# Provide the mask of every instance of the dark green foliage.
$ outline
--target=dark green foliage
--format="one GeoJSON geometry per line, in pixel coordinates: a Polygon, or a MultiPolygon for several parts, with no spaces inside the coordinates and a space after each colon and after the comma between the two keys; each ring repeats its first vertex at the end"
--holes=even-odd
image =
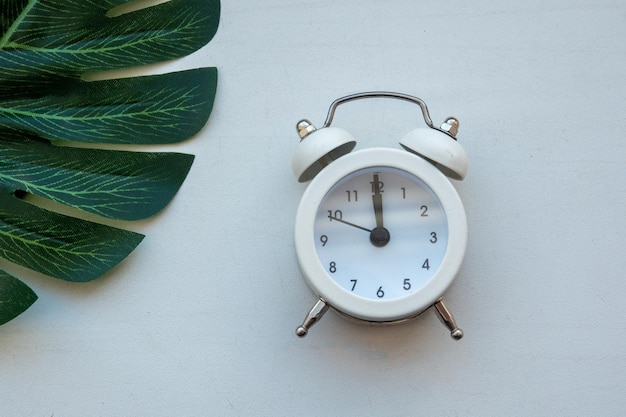
{"type": "Polygon", "coordinates": [[[13,319],[27,309],[37,300],[37,296],[27,285],[3,271],[0,270],[0,325],[1,325],[13,319]]]}
{"type": "MultiPolygon", "coordinates": [[[[0,257],[50,276],[70,281],[81,282],[96,279],[122,261],[144,238],[139,234],[57,213],[18,198],[30,194],[104,217],[122,220],[135,220],[151,216],[165,207],[177,192],[188,173],[193,161],[193,155],[161,152],[136,152],[75,147],[72,143],[113,144],[159,144],[180,142],[196,134],[208,120],[216,93],[217,73],[216,68],[203,68],[167,74],[88,82],[85,73],[132,67],[182,57],[198,50],[212,39],[217,30],[220,14],[220,0],[174,0],[141,10],[118,13],[132,1],[124,0],[0,0],[0,257]]],[[[0,270],[0,325],[18,315],[34,302],[37,297],[27,286],[0,270]]]]}

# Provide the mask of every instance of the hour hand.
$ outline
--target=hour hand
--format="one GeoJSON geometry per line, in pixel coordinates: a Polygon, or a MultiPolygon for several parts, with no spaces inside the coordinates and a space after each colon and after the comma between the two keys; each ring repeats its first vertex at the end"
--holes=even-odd
{"type": "Polygon", "coordinates": [[[329,215],[330,216],[328,216],[331,221],[337,221],[344,224],[348,225],[367,232],[371,232],[371,230],[356,224],[346,221],[341,218],[329,215]]]}

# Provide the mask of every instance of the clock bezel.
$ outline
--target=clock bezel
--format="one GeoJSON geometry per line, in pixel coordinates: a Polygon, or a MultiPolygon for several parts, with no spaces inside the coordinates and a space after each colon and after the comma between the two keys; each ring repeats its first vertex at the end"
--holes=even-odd
{"type": "Polygon", "coordinates": [[[462,202],[456,190],[449,180],[434,166],[423,158],[403,150],[388,148],[371,148],[352,153],[342,157],[325,168],[312,180],[302,196],[296,217],[295,232],[295,245],[297,258],[304,277],[311,289],[332,307],[352,317],[370,322],[390,322],[402,320],[419,314],[437,302],[454,280],[461,266],[467,246],[467,221],[462,202]],[[389,167],[405,171],[421,179],[434,193],[440,201],[446,216],[448,231],[447,247],[439,269],[421,288],[404,297],[387,300],[374,300],[355,295],[341,287],[328,273],[321,263],[317,254],[314,232],[316,214],[325,197],[335,184],[351,173],[370,167],[389,167]]]}

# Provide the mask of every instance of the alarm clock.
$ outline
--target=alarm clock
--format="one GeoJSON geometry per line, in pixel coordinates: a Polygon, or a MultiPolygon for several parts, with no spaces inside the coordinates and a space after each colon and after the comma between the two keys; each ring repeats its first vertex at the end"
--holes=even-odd
{"type": "Polygon", "coordinates": [[[302,120],[296,125],[300,140],[292,162],[293,173],[300,182],[310,182],[302,195],[295,219],[295,250],[303,276],[318,299],[296,331],[297,336],[304,337],[312,326],[331,308],[346,318],[365,323],[398,323],[415,317],[431,307],[435,309],[455,340],[464,336],[441,297],[456,277],[463,260],[467,244],[467,220],[461,199],[449,179],[462,180],[467,172],[467,155],[456,139],[459,123],[456,118],[448,118],[439,128],[434,125],[423,100],[404,94],[389,92],[366,92],[340,98],[332,102],[324,126],[318,129],[308,120],[302,120]],[[378,147],[352,152],[356,145],[354,137],[345,130],[331,125],[337,108],[342,104],[366,98],[386,98],[403,100],[419,105],[426,126],[408,132],[399,142],[399,148],[378,147]]]}

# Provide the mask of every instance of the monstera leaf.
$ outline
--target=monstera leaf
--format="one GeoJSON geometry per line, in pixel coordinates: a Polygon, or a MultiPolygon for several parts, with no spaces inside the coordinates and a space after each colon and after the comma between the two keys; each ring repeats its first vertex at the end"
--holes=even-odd
{"type": "MultiPolygon", "coordinates": [[[[93,221],[93,215],[120,220],[134,220],[149,217],[163,209],[174,196],[189,172],[193,159],[192,155],[168,152],[143,152],[110,149],[111,145],[176,143],[192,137],[204,126],[211,112],[217,84],[217,69],[201,68],[166,74],[107,80],[106,74],[92,77],[90,73],[154,63],[181,57],[196,51],[209,42],[217,31],[220,13],[220,0],[172,0],[138,10],[139,2],[120,0],[0,0],[0,258],[56,278],[76,282],[89,281],[100,277],[124,259],[143,240],[143,235],[93,221]],[[89,220],[52,211],[46,200],[80,210],[91,216],[89,220]],[[106,149],[98,148],[98,144],[107,144],[106,149]]],[[[0,270],[0,325],[12,319],[28,308],[38,298],[28,285],[0,270]]]]}
{"type": "Polygon", "coordinates": [[[19,280],[0,270],[0,325],[3,324],[19,315],[37,300],[37,296],[29,287],[19,280]]]}

